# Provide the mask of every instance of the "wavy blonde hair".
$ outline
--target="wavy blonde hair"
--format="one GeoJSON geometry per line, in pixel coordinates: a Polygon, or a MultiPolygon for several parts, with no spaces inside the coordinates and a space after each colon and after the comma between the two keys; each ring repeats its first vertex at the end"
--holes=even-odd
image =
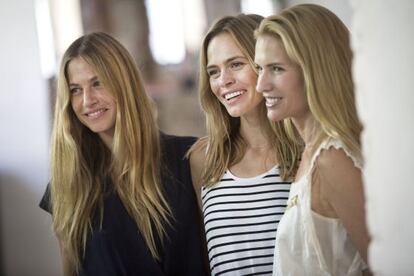
{"type": "Polygon", "coordinates": [[[151,101],[145,92],[142,79],[134,61],[126,49],[112,37],[103,33],[92,33],[81,37],[72,43],[63,56],[59,74],[51,150],[51,202],[54,229],[62,244],[71,266],[79,271],[86,244],[88,235],[92,230],[91,219],[95,211],[100,210],[100,220],[102,224],[105,179],[111,178],[113,189],[119,196],[129,215],[133,218],[153,257],[159,259],[153,227],[162,240],[165,235],[165,223],[169,224],[170,214],[169,206],[164,196],[160,180],[160,152],[159,133],[154,117],[151,101]],[[108,149],[97,135],[82,124],[77,118],[71,106],[68,82],[68,65],[73,59],[80,57],[93,67],[106,89],[112,93],[117,105],[116,119],[112,150],[108,149]]]}
{"type": "MultiPolygon", "coordinates": [[[[317,142],[313,147],[314,152],[322,141],[330,137],[340,139],[351,153],[362,161],[360,141],[360,134],[362,130],[362,126],[358,118],[355,103],[354,88],[351,71],[352,61],[352,52],[349,39],[349,31],[340,19],[333,13],[324,7],[312,4],[302,4],[294,6],[283,11],[278,15],[271,16],[263,20],[255,33],[256,38],[262,35],[270,35],[280,39],[286,50],[287,54],[291,60],[300,66],[303,74],[306,94],[310,110],[316,121],[317,142]]],[[[295,131],[291,119],[284,119],[287,134],[295,131]]]]}
{"type": "MultiPolygon", "coordinates": [[[[207,65],[207,49],[211,40],[218,35],[224,33],[229,33],[254,69],[254,55],[255,41],[253,33],[260,23],[263,17],[252,14],[247,15],[241,14],[236,16],[227,16],[222,18],[215,22],[209,30],[204,38],[200,52],[199,81],[199,92],[201,105],[206,115],[206,122],[207,136],[197,141],[189,151],[189,154],[196,149],[207,148],[206,153],[206,159],[201,177],[203,185],[210,187],[219,181],[226,169],[240,161],[245,153],[246,145],[240,134],[240,118],[235,118],[230,116],[225,108],[216,97],[210,88],[209,76],[206,69],[207,65]]],[[[276,153],[277,160],[280,162],[280,173],[283,179],[287,179],[293,176],[296,170],[298,157],[300,154],[300,147],[294,144],[284,131],[283,124],[270,122],[267,117],[267,111],[263,101],[260,106],[260,112],[262,127],[276,153]]]]}

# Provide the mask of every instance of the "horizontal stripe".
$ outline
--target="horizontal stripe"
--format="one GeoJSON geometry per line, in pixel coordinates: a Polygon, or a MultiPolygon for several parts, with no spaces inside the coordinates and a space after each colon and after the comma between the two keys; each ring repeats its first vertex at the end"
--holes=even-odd
{"type": "Polygon", "coordinates": [[[242,267],[229,269],[221,271],[220,272],[215,274],[216,276],[221,275],[225,273],[234,271],[239,270],[241,270],[247,268],[262,266],[266,266],[273,265],[273,263],[264,263],[262,264],[258,263],[260,264],[255,264],[244,266],[242,267]]]}
{"type": "Polygon", "coordinates": [[[207,229],[207,224],[214,221],[223,220],[240,219],[253,218],[269,216],[279,215],[283,215],[283,212],[278,212],[280,213],[275,213],[259,214],[257,215],[241,216],[223,217],[213,218],[206,221],[205,222],[205,226],[207,229]]]}
{"type": "Polygon", "coordinates": [[[224,255],[241,253],[243,252],[250,251],[250,252],[262,250],[267,250],[271,249],[273,252],[274,246],[267,246],[263,247],[256,247],[246,248],[235,250],[234,250],[223,252],[218,253],[213,255],[209,260],[210,264],[214,258],[220,257],[224,255]]]}
{"type": "Polygon", "coordinates": [[[233,262],[246,260],[262,258],[273,258],[274,255],[272,254],[268,254],[266,255],[258,255],[252,256],[241,258],[232,259],[228,260],[218,263],[212,267],[212,270],[214,270],[214,268],[219,266],[225,264],[233,262]]]}
{"type": "Polygon", "coordinates": [[[259,234],[273,232],[275,232],[275,237],[276,235],[276,230],[272,228],[270,229],[258,231],[252,231],[242,232],[227,234],[223,234],[215,236],[211,236],[207,241],[208,242],[214,239],[219,238],[227,237],[232,236],[248,235],[259,234]]]}
{"type": "Polygon", "coordinates": [[[234,179],[227,171],[221,181],[209,188],[205,187],[201,189],[202,195],[203,215],[210,267],[213,275],[236,275],[249,274],[254,275],[265,274],[272,270],[274,249],[277,226],[286,208],[290,187],[290,183],[282,180],[279,176],[278,170],[274,168],[263,176],[258,177],[234,179]]]}
{"type": "MultiPolygon", "coordinates": [[[[260,199],[254,200],[246,200],[230,201],[213,203],[205,207],[206,208],[202,211],[204,212],[209,208],[214,207],[212,206],[231,204],[242,204],[259,202],[268,201],[280,200],[284,200],[287,202],[288,199],[288,196],[283,196],[285,197],[273,197],[260,199]]],[[[286,206],[287,204],[286,202],[286,206]]]]}

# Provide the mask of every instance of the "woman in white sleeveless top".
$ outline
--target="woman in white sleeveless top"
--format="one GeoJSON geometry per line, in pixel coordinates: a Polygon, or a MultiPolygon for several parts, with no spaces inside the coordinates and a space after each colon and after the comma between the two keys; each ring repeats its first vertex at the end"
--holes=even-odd
{"type": "Polygon", "coordinates": [[[366,262],[369,239],[365,221],[363,185],[361,175],[361,157],[359,136],[362,128],[357,117],[351,71],[352,53],[350,47],[348,30],[338,17],[324,7],[310,4],[294,6],[264,20],[256,32],[257,39],[255,61],[259,72],[257,90],[263,93],[268,111],[268,117],[274,121],[284,121],[288,132],[298,131],[305,145],[300,164],[290,192],[287,210],[280,222],[276,239],[274,275],[360,275],[367,270],[366,262]]]}
{"type": "Polygon", "coordinates": [[[254,69],[254,31],[258,26],[263,17],[256,15],[241,15],[235,16],[227,16],[214,23],[204,38],[201,50],[199,84],[201,104],[207,118],[207,137],[201,138],[190,150],[190,161],[194,185],[202,207],[208,254],[208,260],[212,275],[272,275],[274,247],[277,225],[286,207],[290,185],[289,178],[293,176],[299,154],[289,148],[296,147],[287,138],[282,126],[271,122],[267,119],[263,96],[255,91],[257,75],[254,69]]]}

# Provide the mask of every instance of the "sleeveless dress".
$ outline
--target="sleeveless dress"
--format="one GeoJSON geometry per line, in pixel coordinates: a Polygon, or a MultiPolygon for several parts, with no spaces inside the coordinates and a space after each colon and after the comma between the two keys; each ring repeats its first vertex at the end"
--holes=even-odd
{"type": "Polygon", "coordinates": [[[211,188],[202,187],[201,191],[204,221],[210,268],[212,275],[272,275],[274,245],[278,223],[285,210],[290,188],[290,182],[285,182],[280,178],[278,168],[274,167],[266,173],[250,178],[239,178],[227,170],[220,181],[211,188]]]}
{"type": "Polygon", "coordinates": [[[297,182],[292,183],[287,210],[280,222],[276,240],[274,264],[275,262],[274,276],[318,275],[319,276],[336,275],[340,276],[345,275],[353,276],[362,275],[362,270],[367,267],[350,239],[344,226],[339,219],[326,217],[319,214],[311,210],[311,180],[314,163],[322,150],[331,148],[342,149],[353,161],[355,166],[361,169],[360,162],[347,151],[341,141],[332,139],[324,141],[316,151],[311,160],[310,168],[307,173],[300,178],[297,182]]]}

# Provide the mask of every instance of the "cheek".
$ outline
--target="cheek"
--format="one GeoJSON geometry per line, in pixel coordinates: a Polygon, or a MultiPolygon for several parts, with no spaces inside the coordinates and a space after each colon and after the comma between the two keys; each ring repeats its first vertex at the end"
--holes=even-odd
{"type": "Polygon", "coordinates": [[[210,88],[213,94],[217,97],[219,97],[219,91],[217,81],[211,80],[210,79],[209,85],[210,83],[210,88]]]}
{"type": "Polygon", "coordinates": [[[77,97],[72,97],[70,101],[70,103],[74,112],[77,113],[80,111],[81,105],[81,100],[77,97]]]}

